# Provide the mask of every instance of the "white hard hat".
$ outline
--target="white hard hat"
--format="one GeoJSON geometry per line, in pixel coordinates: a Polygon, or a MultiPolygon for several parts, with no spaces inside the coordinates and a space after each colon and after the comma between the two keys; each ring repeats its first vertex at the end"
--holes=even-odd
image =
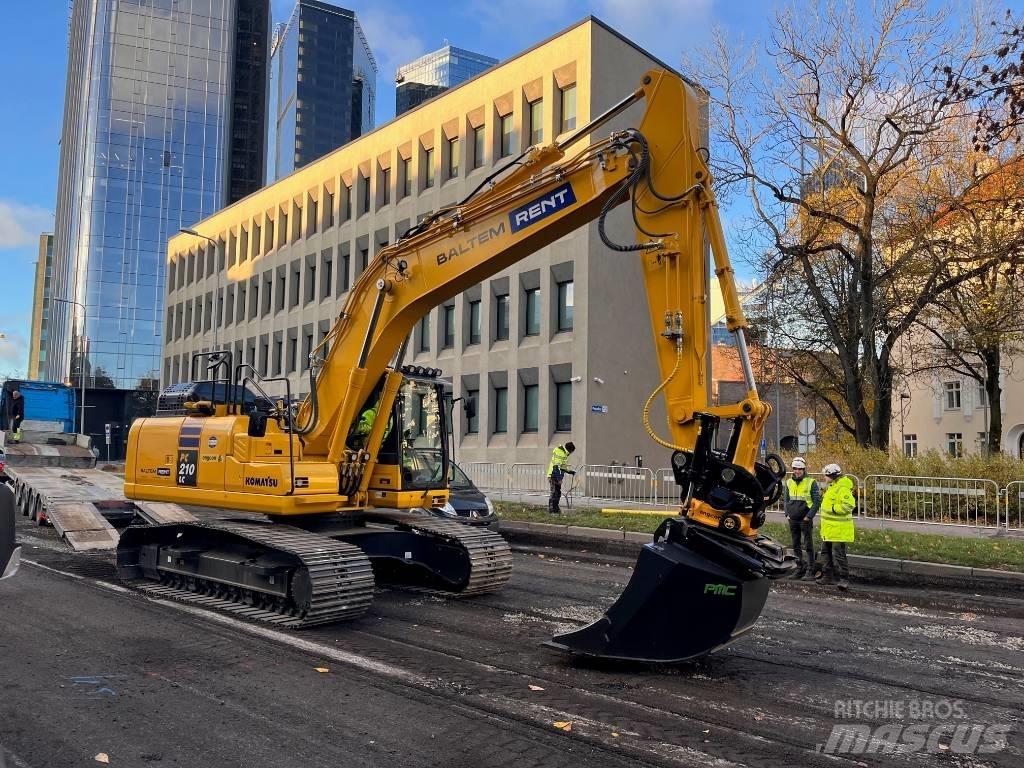
{"type": "Polygon", "coordinates": [[[793,459],[791,463],[791,469],[806,469],[806,463],[803,458],[798,456],[793,459]]]}
{"type": "Polygon", "coordinates": [[[842,471],[840,465],[833,463],[826,465],[823,469],[823,473],[825,476],[834,477],[841,475],[842,471]]]}

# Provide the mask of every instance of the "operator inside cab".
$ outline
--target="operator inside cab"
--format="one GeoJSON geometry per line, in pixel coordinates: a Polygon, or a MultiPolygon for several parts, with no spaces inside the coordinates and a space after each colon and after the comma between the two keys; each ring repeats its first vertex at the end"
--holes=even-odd
{"type": "MultiPolygon", "coordinates": [[[[379,387],[375,394],[372,405],[363,411],[350,436],[349,445],[354,449],[364,449],[378,414],[382,392],[379,387]]],[[[382,439],[382,443],[386,441],[393,429],[393,415],[389,414],[388,421],[382,439]]]]}

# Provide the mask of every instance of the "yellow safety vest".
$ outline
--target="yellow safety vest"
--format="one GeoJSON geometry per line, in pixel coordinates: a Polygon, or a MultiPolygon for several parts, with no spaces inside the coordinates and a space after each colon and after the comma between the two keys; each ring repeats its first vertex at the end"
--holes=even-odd
{"type": "Polygon", "coordinates": [[[547,470],[547,476],[551,477],[556,466],[565,473],[568,467],[568,460],[570,453],[564,446],[557,446],[553,451],[547,470]]]}
{"type": "Polygon", "coordinates": [[[821,521],[820,535],[823,541],[832,542],[853,542],[855,535],[855,525],[853,515],[856,505],[856,499],[853,493],[853,483],[850,478],[845,476],[837,479],[826,490],[822,499],[819,514],[821,521]]]}
{"type": "Polygon", "coordinates": [[[814,482],[809,476],[805,475],[798,484],[791,477],[787,481],[787,487],[790,500],[804,500],[809,508],[813,506],[813,499],[811,493],[811,488],[814,482]]]}

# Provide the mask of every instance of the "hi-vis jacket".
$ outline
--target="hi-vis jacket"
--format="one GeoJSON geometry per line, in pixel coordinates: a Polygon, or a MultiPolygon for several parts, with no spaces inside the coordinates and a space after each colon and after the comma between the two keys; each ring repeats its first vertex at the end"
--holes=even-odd
{"type": "Polygon", "coordinates": [[[853,491],[853,481],[849,477],[843,476],[833,482],[826,490],[821,502],[819,515],[821,522],[820,534],[823,541],[832,542],[854,542],[855,528],[853,515],[856,505],[856,501],[853,491]]]}
{"type": "Polygon", "coordinates": [[[812,519],[820,506],[821,494],[819,487],[816,481],[806,475],[798,482],[792,477],[788,479],[784,487],[784,507],[786,514],[789,519],[797,521],[805,519],[812,519]]]}
{"type": "Polygon", "coordinates": [[[556,468],[559,470],[558,477],[565,473],[568,468],[568,460],[570,453],[564,446],[559,445],[552,451],[552,455],[547,470],[547,476],[552,477],[556,468]]]}

